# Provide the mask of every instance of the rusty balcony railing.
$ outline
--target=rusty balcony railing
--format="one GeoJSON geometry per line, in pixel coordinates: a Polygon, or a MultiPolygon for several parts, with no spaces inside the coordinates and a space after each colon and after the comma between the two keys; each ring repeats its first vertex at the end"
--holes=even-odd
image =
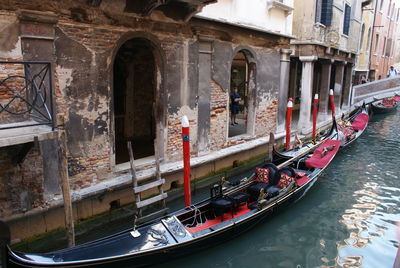
{"type": "Polygon", "coordinates": [[[20,61],[0,61],[0,130],[23,127],[27,127],[43,125],[48,125],[54,130],[55,126],[53,104],[53,94],[51,68],[50,62],[20,61]]]}

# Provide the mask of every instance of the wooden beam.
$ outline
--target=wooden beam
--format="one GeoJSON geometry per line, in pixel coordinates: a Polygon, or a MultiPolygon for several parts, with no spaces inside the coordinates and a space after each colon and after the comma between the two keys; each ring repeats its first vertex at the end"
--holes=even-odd
{"type": "Polygon", "coordinates": [[[61,130],[60,129],[58,142],[59,152],[58,158],[59,164],[59,169],[63,196],[65,217],[65,223],[67,235],[67,241],[69,247],[75,246],[75,239],[74,224],[72,208],[72,202],[69,182],[68,169],[68,165],[66,153],[66,142],[65,131],[61,130]]]}
{"type": "Polygon", "coordinates": [[[147,190],[164,184],[165,183],[165,179],[161,179],[156,181],[155,181],[139,186],[135,187],[134,190],[134,194],[139,193],[147,190]]]}
{"type": "Polygon", "coordinates": [[[139,208],[141,208],[147,206],[151,204],[162,200],[166,198],[167,198],[167,194],[165,193],[158,195],[147,199],[139,202],[136,202],[136,206],[139,208]]]}

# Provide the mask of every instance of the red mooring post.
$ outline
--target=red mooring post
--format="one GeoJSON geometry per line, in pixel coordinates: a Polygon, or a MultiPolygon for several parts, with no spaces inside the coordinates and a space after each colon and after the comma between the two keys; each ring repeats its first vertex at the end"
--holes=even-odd
{"type": "Polygon", "coordinates": [[[332,121],[335,117],[335,111],[334,98],[333,89],[330,89],[329,97],[331,106],[332,116],[332,121]]]}
{"type": "Polygon", "coordinates": [[[315,94],[314,98],[313,107],[313,117],[312,134],[312,138],[315,142],[316,136],[316,130],[317,120],[318,104],[318,94],[315,94]]]}
{"type": "Polygon", "coordinates": [[[292,116],[293,105],[292,98],[289,98],[288,101],[287,105],[286,120],[286,140],[285,149],[287,152],[290,148],[290,128],[291,124],[292,116]]]}
{"type": "Polygon", "coordinates": [[[188,119],[186,115],[185,114],[182,118],[182,132],[183,146],[183,150],[184,180],[184,185],[185,203],[185,207],[189,207],[191,204],[191,199],[190,178],[190,144],[189,127],[189,123],[188,119]]]}

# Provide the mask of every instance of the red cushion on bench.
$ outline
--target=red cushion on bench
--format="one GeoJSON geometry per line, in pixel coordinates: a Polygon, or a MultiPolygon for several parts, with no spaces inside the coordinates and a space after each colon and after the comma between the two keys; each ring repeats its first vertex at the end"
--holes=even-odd
{"type": "Polygon", "coordinates": [[[267,168],[258,168],[258,166],[255,170],[256,176],[255,181],[258,182],[262,182],[268,184],[269,184],[270,170],[267,168]]]}

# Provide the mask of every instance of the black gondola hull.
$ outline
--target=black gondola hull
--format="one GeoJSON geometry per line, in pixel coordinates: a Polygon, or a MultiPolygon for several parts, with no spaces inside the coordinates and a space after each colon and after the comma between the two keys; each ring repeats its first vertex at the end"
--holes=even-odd
{"type": "Polygon", "coordinates": [[[257,225],[265,221],[278,211],[282,210],[303,197],[316,181],[322,169],[311,181],[301,187],[290,193],[284,198],[280,199],[277,203],[270,207],[260,211],[240,221],[233,222],[225,227],[203,236],[190,241],[159,250],[155,250],[144,253],[128,255],[101,261],[96,260],[70,264],[56,263],[49,265],[36,265],[18,261],[10,251],[9,267],[95,267],[143,267],[165,262],[210,248],[227,241],[244,233],[252,229],[257,225]]]}

